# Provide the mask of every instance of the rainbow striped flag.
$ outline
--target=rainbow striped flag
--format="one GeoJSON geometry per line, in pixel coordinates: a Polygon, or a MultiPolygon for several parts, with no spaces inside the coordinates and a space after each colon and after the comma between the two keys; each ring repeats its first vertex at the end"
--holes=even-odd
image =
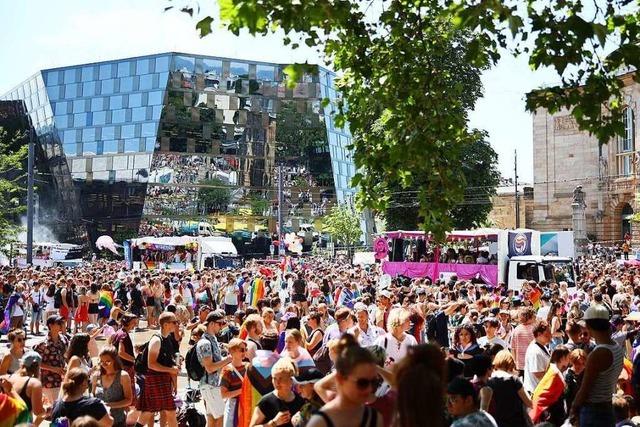
{"type": "Polygon", "coordinates": [[[261,278],[257,278],[253,280],[250,290],[251,295],[250,300],[250,306],[256,306],[259,299],[264,298],[265,292],[264,280],[261,278]]]}
{"type": "Polygon", "coordinates": [[[30,425],[32,420],[31,413],[22,399],[16,399],[4,393],[0,393],[0,427],[10,427],[21,424],[30,425]]]}
{"type": "Polygon", "coordinates": [[[535,288],[534,289],[526,295],[527,299],[532,302],[534,309],[539,309],[541,305],[541,299],[542,293],[539,289],[535,288]]]}
{"type": "Polygon", "coordinates": [[[545,374],[536,387],[531,398],[533,405],[529,412],[530,417],[534,423],[538,423],[543,412],[561,399],[565,388],[565,384],[562,373],[560,371],[555,365],[551,364],[545,374]]]}
{"type": "Polygon", "coordinates": [[[100,291],[99,307],[100,311],[100,318],[109,318],[111,310],[113,306],[113,292],[109,291],[100,291]]]}

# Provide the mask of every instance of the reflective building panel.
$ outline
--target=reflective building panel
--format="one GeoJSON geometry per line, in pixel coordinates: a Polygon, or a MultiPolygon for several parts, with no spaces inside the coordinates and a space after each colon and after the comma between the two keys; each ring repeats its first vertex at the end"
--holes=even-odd
{"type": "Polygon", "coordinates": [[[169,234],[177,231],[176,224],[193,220],[209,222],[213,228],[230,233],[275,233],[277,208],[278,166],[282,168],[285,205],[283,209],[287,228],[297,232],[301,224],[313,224],[320,230],[323,217],[334,203],[349,203],[355,191],[348,184],[355,171],[347,146],[351,143],[348,129],[335,129],[331,116],[333,104],[322,108],[322,98],[335,99],[332,73],[322,68],[304,75],[293,90],[283,80],[283,65],[177,53],[169,53],[43,70],[5,95],[2,99],[23,100],[36,130],[42,154],[37,161],[50,172],[51,185],[55,188],[48,207],[39,211],[43,218],[47,209],[63,213],[50,222],[64,240],[87,237],[93,240],[102,233],[120,238],[139,233],[169,234]]]}

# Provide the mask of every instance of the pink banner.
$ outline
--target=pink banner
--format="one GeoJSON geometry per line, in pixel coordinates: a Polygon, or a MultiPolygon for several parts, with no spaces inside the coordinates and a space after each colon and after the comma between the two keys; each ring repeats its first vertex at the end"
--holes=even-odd
{"type": "Polygon", "coordinates": [[[409,262],[383,262],[382,267],[382,271],[392,276],[401,275],[413,278],[422,277],[428,277],[434,280],[438,278],[439,273],[446,272],[455,273],[459,279],[469,279],[474,278],[477,274],[484,281],[495,286],[498,282],[498,266],[491,264],[460,264],[409,262]]]}

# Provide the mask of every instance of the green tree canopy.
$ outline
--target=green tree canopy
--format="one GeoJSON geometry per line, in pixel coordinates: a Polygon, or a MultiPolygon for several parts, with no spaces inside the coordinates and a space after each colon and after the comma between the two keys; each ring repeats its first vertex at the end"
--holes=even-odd
{"type": "Polygon", "coordinates": [[[21,228],[17,223],[18,218],[25,210],[23,199],[26,193],[25,182],[24,161],[27,154],[28,147],[24,142],[22,131],[8,132],[0,127],[0,206],[3,206],[0,210],[0,250],[4,251],[9,243],[14,242],[21,228]]]}
{"type": "MultiPolygon", "coordinates": [[[[484,132],[477,132],[477,141],[466,146],[463,150],[459,167],[463,175],[466,186],[464,200],[452,209],[450,214],[453,220],[453,229],[468,229],[483,226],[492,208],[491,198],[495,193],[500,181],[500,174],[497,168],[497,154],[488,141],[484,132]]],[[[398,188],[391,193],[390,202],[385,212],[386,227],[390,230],[418,230],[422,221],[419,215],[415,198],[420,182],[419,177],[411,190],[398,188]]]]}
{"type": "Polygon", "coordinates": [[[225,182],[218,178],[212,178],[214,179],[205,180],[200,183],[202,185],[199,189],[198,194],[198,199],[200,207],[204,212],[205,214],[215,212],[226,211],[231,200],[231,190],[225,182]]]}
{"type": "Polygon", "coordinates": [[[350,208],[343,206],[334,205],[328,214],[323,219],[324,229],[330,233],[335,241],[350,248],[359,242],[362,231],[360,227],[360,216],[350,208]]]}

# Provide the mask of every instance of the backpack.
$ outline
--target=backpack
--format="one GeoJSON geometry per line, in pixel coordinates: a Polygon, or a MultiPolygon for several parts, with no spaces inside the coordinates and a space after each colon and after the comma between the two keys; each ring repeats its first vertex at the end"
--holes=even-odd
{"type": "Polygon", "coordinates": [[[134,363],[134,369],[137,374],[145,374],[148,369],[148,354],[149,340],[141,346],[139,351],[135,358],[134,363]]]}
{"type": "Polygon", "coordinates": [[[188,404],[181,407],[177,412],[177,419],[179,427],[206,427],[206,417],[201,413],[197,410],[193,404],[188,404]]]}
{"type": "Polygon", "coordinates": [[[61,308],[63,304],[62,303],[62,298],[61,291],[62,293],[62,288],[59,288],[55,291],[54,296],[54,308],[61,308]]]}
{"type": "Polygon", "coordinates": [[[207,374],[206,370],[200,362],[197,355],[197,343],[190,348],[186,354],[185,361],[185,365],[188,376],[190,380],[196,381],[200,381],[201,378],[207,374]]]}
{"type": "MultiPolygon", "coordinates": [[[[162,343],[162,336],[155,334],[139,348],[139,351],[135,358],[134,363],[134,369],[137,374],[145,374],[148,369],[148,359],[149,345],[151,338],[156,337],[160,338],[162,343]]],[[[162,356],[161,352],[158,354],[158,361],[162,356]]],[[[162,352],[162,348],[160,351],[162,352]]]]}
{"type": "Polygon", "coordinates": [[[315,353],[313,356],[314,361],[317,369],[325,375],[331,372],[332,364],[329,355],[329,349],[327,345],[323,344],[315,353]]]}

